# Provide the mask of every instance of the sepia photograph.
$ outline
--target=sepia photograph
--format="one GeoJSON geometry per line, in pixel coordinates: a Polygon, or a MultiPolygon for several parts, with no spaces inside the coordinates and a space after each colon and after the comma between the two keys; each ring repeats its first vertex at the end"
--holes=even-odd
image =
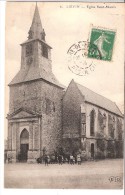
{"type": "Polygon", "coordinates": [[[124,25],[125,20],[124,3],[95,3],[73,2],[6,2],[5,39],[5,116],[4,143],[4,188],[7,189],[123,189],[123,177],[124,173],[123,166],[124,160],[123,156],[124,150],[124,73],[125,32],[124,25]]]}

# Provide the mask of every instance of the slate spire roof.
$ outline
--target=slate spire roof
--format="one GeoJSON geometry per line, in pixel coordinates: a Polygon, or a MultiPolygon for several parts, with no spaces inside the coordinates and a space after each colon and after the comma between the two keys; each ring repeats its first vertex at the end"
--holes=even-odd
{"type": "Polygon", "coordinates": [[[29,31],[29,38],[35,39],[39,38],[37,39],[41,39],[41,34],[43,33],[43,29],[40,17],[39,12],[37,5],[36,3],[36,5],[35,10],[32,22],[32,24],[29,31]]]}

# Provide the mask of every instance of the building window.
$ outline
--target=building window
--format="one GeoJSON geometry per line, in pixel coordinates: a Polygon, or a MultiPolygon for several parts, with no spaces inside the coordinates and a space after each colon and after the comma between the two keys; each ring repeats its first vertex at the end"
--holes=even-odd
{"type": "Polygon", "coordinates": [[[27,44],[26,47],[26,56],[32,55],[33,53],[33,49],[32,44],[27,44]]]}
{"type": "Polygon", "coordinates": [[[117,128],[118,140],[122,140],[122,121],[121,120],[117,118],[117,128]]]}
{"type": "Polygon", "coordinates": [[[47,98],[46,99],[46,112],[47,116],[48,114],[52,114],[51,113],[56,111],[55,104],[54,102],[47,98]]]}
{"type": "Polygon", "coordinates": [[[46,99],[46,113],[47,115],[51,113],[51,103],[50,99],[46,99]]]}
{"type": "Polygon", "coordinates": [[[86,133],[86,124],[83,124],[82,122],[81,127],[82,135],[84,135],[85,137],[86,133]]]}
{"type": "Polygon", "coordinates": [[[55,104],[54,101],[52,107],[53,105],[53,112],[55,112],[55,104]]]}
{"type": "Polygon", "coordinates": [[[98,118],[99,128],[100,132],[104,133],[104,129],[106,126],[106,115],[101,113],[100,109],[99,111],[98,109],[98,118]]]}
{"type": "Polygon", "coordinates": [[[115,118],[113,116],[109,115],[108,116],[108,127],[109,137],[113,139],[114,139],[115,123],[115,118]]]}
{"type": "Polygon", "coordinates": [[[94,136],[94,132],[95,120],[95,111],[93,109],[90,114],[90,136],[94,136]]]}
{"type": "Polygon", "coordinates": [[[85,113],[81,113],[81,131],[82,135],[84,135],[85,137],[86,131],[86,114],[85,113]]]}
{"type": "Polygon", "coordinates": [[[42,55],[43,57],[48,58],[48,49],[46,45],[42,45],[41,43],[42,55]]]}
{"type": "Polygon", "coordinates": [[[85,113],[81,113],[81,123],[86,123],[86,114],[85,113]]]}

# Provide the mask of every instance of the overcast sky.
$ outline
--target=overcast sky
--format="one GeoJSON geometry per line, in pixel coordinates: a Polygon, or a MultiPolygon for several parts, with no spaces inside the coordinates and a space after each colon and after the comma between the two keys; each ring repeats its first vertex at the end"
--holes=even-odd
{"type": "MultiPolygon", "coordinates": [[[[124,9],[123,4],[99,4],[64,3],[38,3],[39,11],[43,27],[46,33],[46,40],[49,45],[52,46],[52,63],[53,71],[56,77],[63,85],[68,86],[71,80],[72,79],[81,84],[106,97],[117,103],[117,104],[123,112],[123,91],[124,59],[124,15],[124,9]],[[114,29],[116,30],[116,36],[114,45],[112,61],[108,62],[100,60],[93,60],[96,65],[95,70],[89,74],[85,76],[79,76],[74,74],[68,69],[67,58],[67,52],[70,46],[78,41],[85,41],[89,38],[91,30],[92,25],[97,27],[99,26],[103,28],[114,29]],[[100,5],[103,6],[109,5],[115,8],[99,8],[100,5]],[[95,6],[95,8],[91,8],[88,6],[95,6]],[[74,9],[71,5],[75,6],[74,9]],[[79,8],[76,7],[78,4],[79,8]]],[[[20,69],[21,55],[21,48],[20,44],[27,40],[28,32],[31,25],[35,7],[35,2],[21,2],[15,3],[9,2],[11,3],[7,3],[6,12],[6,115],[8,112],[9,108],[9,97],[8,99],[9,91],[7,85],[12,79],[20,69]]]]}

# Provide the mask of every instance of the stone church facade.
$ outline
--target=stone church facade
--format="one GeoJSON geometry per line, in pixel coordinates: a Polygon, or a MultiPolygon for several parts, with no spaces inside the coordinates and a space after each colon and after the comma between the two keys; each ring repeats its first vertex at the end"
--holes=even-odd
{"type": "Polygon", "coordinates": [[[10,83],[9,85],[10,91],[10,95],[9,112],[7,117],[8,121],[8,153],[11,157],[13,162],[17,162],[19,154],[21,159],[30,162],[36,162],[36,158],[43,155],[44,151],[46,150],[48,154],[52,154],[54,150],[61,147],[64,148],[65,152],[76,152],[80,149],[82,152],[86,152],[86,159],[100,155],[108,158],[112,153],[110,145],[114,144],[114,157],[122,156],[122,152],[117,154],[117,150],[121,151],[120,143],[122,145],[123,119],[122,114],[115,103],[76,83],[72,80],[67,89],[61,84],[58,81],[55,77],[52,71],[51,52],[52,47],[46,42],[45,37],[46,35],[41,22],[38,7],[36,6],[31,26],[29,32],[28,40],[21,44],[22,49],[21,58],[21,66],[20,70],[10,83]],[[109,146],[109,153],[108,151],[109,146]]]}

